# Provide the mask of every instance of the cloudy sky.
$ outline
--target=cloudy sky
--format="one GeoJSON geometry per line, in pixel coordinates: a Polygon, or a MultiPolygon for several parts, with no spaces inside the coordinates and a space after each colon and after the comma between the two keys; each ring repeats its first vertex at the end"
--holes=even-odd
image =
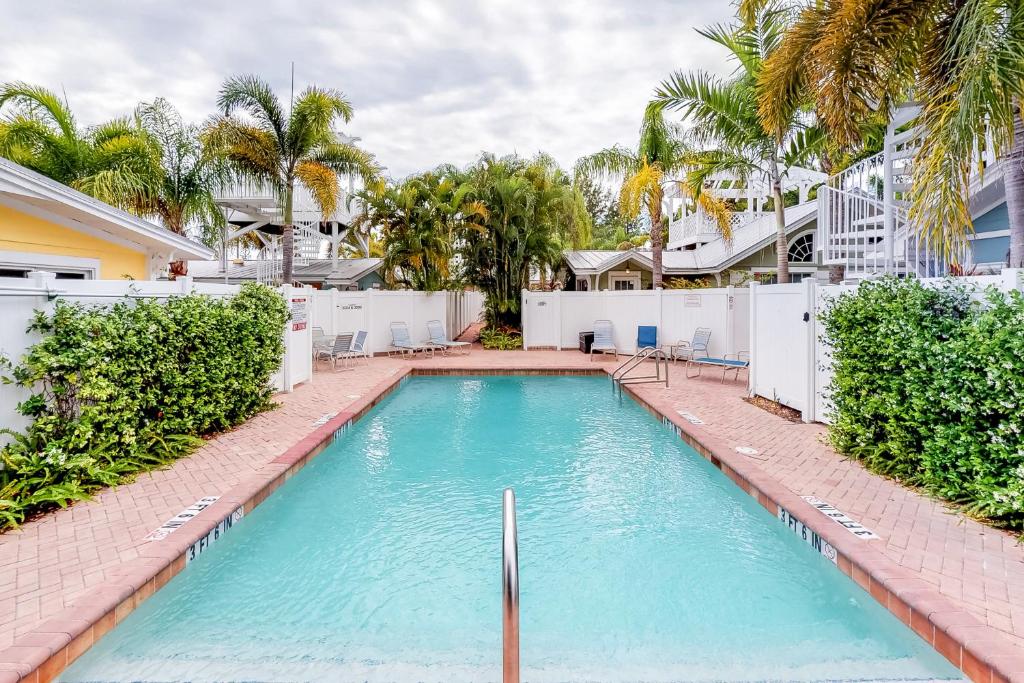
{"type": "Polygon", "coordinates": [[[398,177],[444,162],[468,163],[482,151],[530,154],[542,149],[569,167],[578,156],[615,143],[632,144],[643,107],[657,83],[675,69],[729,70],[722,50],[696,34],[693,28],[730,19],[733,4],[725,0],[479,0],[393,0],[353,2],[249,0],[245,2],[195,2],[79,0],[5,1],[0,29],[0,81],[22,80],[65,91],[80,122],[87,125],[131,110],[137,102],[164,95],[188,118],[199,122],[213,111],[218,87],[227,74],[255,73],[269,80],[283,98],[288,96],[291,61],[295,62],[297,89],[310,83],[342,89],[353,102],[357,115],[347,128],[398,177]]]}

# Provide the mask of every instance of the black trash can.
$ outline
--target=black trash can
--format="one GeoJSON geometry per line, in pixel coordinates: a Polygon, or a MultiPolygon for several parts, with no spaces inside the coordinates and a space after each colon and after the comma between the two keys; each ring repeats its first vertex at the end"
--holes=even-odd
{"type": "Polygon", "coordinates": [[[590,354],[594,339],[594,333],[591,331],[587,332],[583,332],[579,333],[579,350],[586,354],[590,354]]]}

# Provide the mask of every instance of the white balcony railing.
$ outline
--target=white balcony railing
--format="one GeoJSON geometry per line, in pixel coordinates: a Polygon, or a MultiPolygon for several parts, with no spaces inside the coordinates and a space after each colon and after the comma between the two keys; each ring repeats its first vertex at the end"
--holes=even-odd
{"type": "MultiPolygon", "coordinates": [[[[721,232],[717,220],[701,211],[684,217],[680,220],[672,223],[669,229],[669,248],[685,247],[694,244],[708,242],[720,236],[721,232]]],[[[743,211],[730,214],[730,223],[734,234],[745,225],[755,222],[768,215],[772,212],[753,212],[743,211]]]]}

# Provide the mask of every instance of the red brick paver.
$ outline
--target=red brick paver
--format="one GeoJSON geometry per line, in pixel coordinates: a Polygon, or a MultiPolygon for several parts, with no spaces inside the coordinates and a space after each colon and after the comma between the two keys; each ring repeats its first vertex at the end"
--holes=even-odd
{"type": "MultiPolygon", "coordinates": [[[[259,416],[234,431],[214,438],[195,454],[168,469],[140,476],[135,482],[102,493],[94,501],[50,514],[0,538],[0,649],[85,595],[90,589],[115,576],[121,564],[137,559],[146,534],[202,496],[220,495],[281,455],[315,429],[317,419],[340,411],[403,367],[511,368],[610,367],[613,359],[592,362],[577,352],[538,351],[493,353],[476,350],[472,355],[413,360],[378,358],[349,372],[323,372],[291,394],[279,396],[279,409],[259,416]]],[[[672,368],[672,387],[637,386],[638,393],[698,416],[704,423],[695,426],[731,446],[749,446],[759,451],[750,461],[798,495],[814,495],[843,510],[883,538],[871,544],[992,627],[1006,634],[1017,646],[1024,644],[1024,552],[1013,537],[956,515],[937,502],[867,472],[856,463],[838,456],[821,442],[824,427],[789,422],[742,401],[744,385],[709,378],[686,380],[680,366],[672,368]]]]}

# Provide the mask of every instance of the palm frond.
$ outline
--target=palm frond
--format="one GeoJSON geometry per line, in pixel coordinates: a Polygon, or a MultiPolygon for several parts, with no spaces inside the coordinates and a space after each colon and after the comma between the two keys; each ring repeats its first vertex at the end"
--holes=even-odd
{"type": "Polygon", "coordinates": [[[272,131],[282,149],[288,147],[285,133],[286,119],[279,100],[268,83],[255,75],[241,75],[228,78],[221,87],[217,102],[225,117],[229,116],[238,109],[243,109],[260,124],[272,131]]]}
{"type": "Polygon", "coordinates": [[[36,119],[46,124],[56,127],[64,137],[70,138],[76,137],[77,129],[74,117],[67,103],[51,91],[43,87],[23,82],[9,82],[0,87],[0,109],[9,102],[19,108],[27,117],[36,119]]]}
{"type": "Polygon", "coordinates": [[[350,102],[340,91],[320,88],[314,86],[305,89],[296,99],[288,124],[287,131],[288,143],[293,155],[299,156],[319,145],[335,141],[331,127],[337,118],[347,123],[353,117],[353,108],[350,102]]]}
{"type": "Polygon", "coordinates": [[[575,173],[592,177],[609,179],[616,178],[621,178],[631,173],[639,167],[640,163],[637,154],[627,148],[617,145],[578,159],[575,168],[575,173]]]}
{"type": "Polygon", "coordinates": [[[625,179],[620,190],[619,206],[623,217],[629,220],[639,215],[641,209],[649,204],[653,194],[660,194],[664,173],[660,165],[644,163],[637,171],[625,179]]]}
{"type": "Polygon", "coordinates": [[[309,156],[310,160],[332,169],[337,173],[346,175],[350,174],[359,176],[365,184],[373,183],[378,179],[383,169],[379,165],[372,154],[352,144],[339,142],[333,142],[319,146],[309,156]]]}
{"type": "Polygon", "coordinates": [[[295,168],[295,176],[310,192],[314,200],[320,209],[324,220],[329,220],[336,209],[340,193],[338,176],[334,170],[320,163],[306,160],[298,163],[295,168]]]}

